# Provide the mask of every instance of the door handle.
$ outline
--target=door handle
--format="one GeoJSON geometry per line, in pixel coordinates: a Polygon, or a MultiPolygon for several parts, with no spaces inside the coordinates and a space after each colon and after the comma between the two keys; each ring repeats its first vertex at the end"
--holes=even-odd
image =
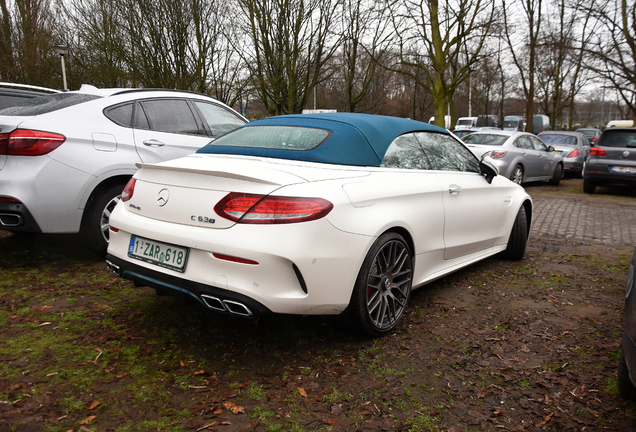
{"type": "Polygon", "coordinates": [[[143,141],[143,144],[150,147],[160,147],[165,145],[164,143],[155,139],[150,139],[152,140],[147,140],[143,141]]]}
{"type": "Polygon", "coordinates": [[[450,185],[448,190],[451,195],[456,195],[460,193],[462,189],[460,186],[456,185],[450,185]]]}

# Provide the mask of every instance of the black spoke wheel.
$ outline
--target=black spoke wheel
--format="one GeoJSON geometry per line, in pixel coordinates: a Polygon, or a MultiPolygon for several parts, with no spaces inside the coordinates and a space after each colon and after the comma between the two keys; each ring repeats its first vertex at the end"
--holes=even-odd
{"type": "Polygon", "coordinates": [[[412,257],[408,246],[402,237],[395,233],[387,233],[378,238],[365,259],[357,279],[352,299],[357,317],[364,331],[373,336],[379,336],[391,331],[396,327],[406,308],[410,296],[412,283],[412,257]]]}

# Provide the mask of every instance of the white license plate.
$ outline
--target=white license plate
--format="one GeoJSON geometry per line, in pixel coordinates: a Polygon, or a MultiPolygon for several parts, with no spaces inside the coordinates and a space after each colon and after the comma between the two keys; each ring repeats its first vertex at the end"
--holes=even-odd
{"type": "Polygon", "coordinates": [[[162,267],[182,272],[184,271],[188,255],[189,249],[177,246],[132,235],[130,241],[128,251],[128,256],[142,261],[162,267]]]}
{"type": "Polygon", "coordinates": [[[636,167],[630,167],[616,166],[612,166],[611,169],[612,172],[626,173],[631,174],[636,174],[636,167]]]}

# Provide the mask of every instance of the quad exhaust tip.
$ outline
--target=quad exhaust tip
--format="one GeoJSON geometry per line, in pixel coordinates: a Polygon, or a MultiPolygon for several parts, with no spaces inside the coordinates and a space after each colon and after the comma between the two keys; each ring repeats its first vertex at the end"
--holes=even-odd
{"type": "Polygon", "coordinates": [[[204,302],[206,306],[213,310],[221,312],[227,312],[236,315],[245,317],[249,317],[253,316],[252,311],[245,305],[239,302],[234,301],[230,300],[223,300],[206,294],[202,294],[201,297],[204,302]]]}

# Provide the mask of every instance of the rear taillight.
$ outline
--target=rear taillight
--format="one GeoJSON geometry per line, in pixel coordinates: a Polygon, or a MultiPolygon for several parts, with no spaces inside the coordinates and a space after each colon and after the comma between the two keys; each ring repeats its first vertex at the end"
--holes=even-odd
{"type": "Polygon", "coordinates": [[[126,185],[122,193],[121,197],[121,201],[125,202],[131,199],[134,193],[135,183],[136,185],[136,179],[132,177],[126,185]]]}
{"type": "Polygon", "coordinates": [[[601,156],[605,156],[606,154],[605,150],[601,148],[595,147],[591,147],[589,153],[590,155],[601,156]]]}
{"type": "Polygon", "coordinates": [[[571,158],[576,157],[580,154],[579,149],[576,149],[574,150],[565,157],[571,158]]]}
{"type": "Polygon", "coordinates": [[[594,143],[596,143],[598,141],[599,137],[594,137],[591,142],[594,143]]]}
{"type": "Polygon", "coordinates": [[[9,135],[10,134],[6,133],[4,134],[0,134],[0,155],[6,155],[7,153],[8,141],[9,135]]]}
{"type": "Polygon", "coordinates": [[[291,197],[236,193],[232,192],[227,195],[215,206],[214,210],[222,217],[242,224],[282,224],[304,222],[319,219],[327,215],[333,209],[333,204],[326,200],[318,198],[291,197]]]}
{"type": "Polygon", "coordinates": [[[6,197],[0,197],[0,202],[3,202],[15,204],[19,204],[22,203],[18,200],[14,198],[6,197]]]}
{"type": "Polygon", "coordinates": [[[5,154],[19,156],[38,156],[47,154],[56,149],[63,144],[66,139],[64,135],[49,132],[21,129],[17,129],[9,133],[5,144],[4,134],[0,136],[0,153],[5,146],[5,154]]]}
{"type": "Polygon", "coordinates": [[[505,151],[488,151],[482,156],[487,156],[493,158],[501,158],[505,156],[507,152],[505,151]]]}

